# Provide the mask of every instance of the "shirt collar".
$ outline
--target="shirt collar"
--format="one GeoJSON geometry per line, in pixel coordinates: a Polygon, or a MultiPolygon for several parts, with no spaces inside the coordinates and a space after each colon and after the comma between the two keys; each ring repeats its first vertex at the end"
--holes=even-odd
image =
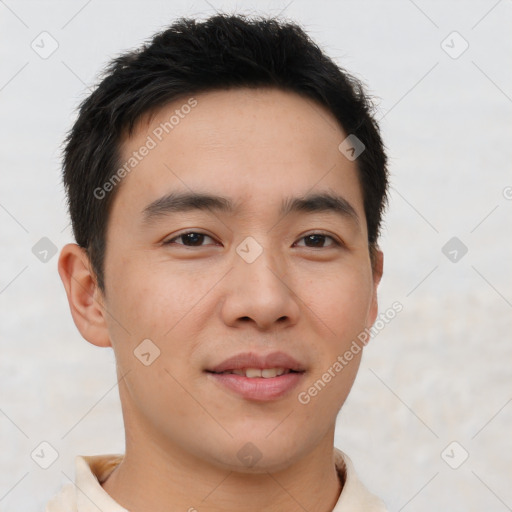
{"type": "MultiPolygon", "coordinates": [[[[105,481],[118,464],[123,460],[123,455],[109,454],[107,455],[83,456],[77,456],[75,460],[75,467],[76,475],[75,484],[76,508],[77,512],[120,512],[129,512],[121,506],[102,488],[101,483],[105,481]]],[[[343,452],[335,447],[334,453],[336,467],[341,480],[344,484],[338,500],[332,512],[347,512],[351,511],[366,512],[387,512],[384,503],[367,489],[357,477],[352,460],[343,452]]]]}
{"type": "Polygon", "coordinates": [[[355,471],[354,465],[349,457],[336,447],[334,451],[336,468],[344,485],[338,500],[332,512],[349,512],[353,511],[362,512],[388,512],[383,502],[366,488],[359,479],[355,471]]]}
{"type": "Polygon", "coordinates": [[[81,456],[77,456],[75,460],[76,488],[76,494],[77,512],[98,512],[99,509],[103,512],[128,512],[126,508],[121,507],[102,487],[101,485],[115,468],[123,459],[123,455],[107,454],[109,455],[81,456]]]}

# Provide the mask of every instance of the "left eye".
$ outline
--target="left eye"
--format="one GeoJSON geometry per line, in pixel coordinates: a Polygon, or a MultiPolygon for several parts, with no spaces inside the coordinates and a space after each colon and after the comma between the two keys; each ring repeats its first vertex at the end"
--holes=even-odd
{"type": "Polygon", "coordinates": [[[330,239],[332,243],[326,247],[339,246],[340,245],[334,238],[328,235],[318,233],[316,234],[312,234],[304,236],[299,240],[305,240],[307,244],[308,242],[313,244],[305,247],[321,248],[325,247],[323,243],[326,239],[330,239]]]}

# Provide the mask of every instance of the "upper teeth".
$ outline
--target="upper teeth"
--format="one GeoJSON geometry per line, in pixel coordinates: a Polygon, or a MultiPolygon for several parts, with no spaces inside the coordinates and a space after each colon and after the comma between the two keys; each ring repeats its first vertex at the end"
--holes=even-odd
{"type": "Polygon", "coordinates": [[[255,368],[248,368],[244,369],[235,369],[223,373],[231,373],[250,378],[271,378],[285,374],[290,372],[290,369],[278,368],[261,369],[255,368]]]}

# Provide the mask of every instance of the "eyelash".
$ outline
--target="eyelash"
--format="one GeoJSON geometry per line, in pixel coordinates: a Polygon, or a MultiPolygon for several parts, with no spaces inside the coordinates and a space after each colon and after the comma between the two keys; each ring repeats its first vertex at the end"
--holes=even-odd
{"type": "MultiPolygon", "coordinates": [[[[343,247],[343,244],[339,242],[333,237],[324,233],[320,232],[313,232],[302,237],[298,240],[302,240],[305,238],[313,236],[321,236],[331,240],[333,243],[332,245],[325,247],[321,247],[318,249],[326,249],[330,247],[343,247]]],[[[173,245],[175,240],[176,240],[190,234],[202,235],[209,238],[214,239],[211,236],[201,232],[195,231],[188,231],[181,234],[163,242],[163,245],[173,245]]],[[[197,246],[188,246],[184,244],[174,244],[179,245],[186,247],[204,247],[203,245],[197,246]]],[[[311,249],[316,249],[313,247],[308,247],[311,249]]]]}

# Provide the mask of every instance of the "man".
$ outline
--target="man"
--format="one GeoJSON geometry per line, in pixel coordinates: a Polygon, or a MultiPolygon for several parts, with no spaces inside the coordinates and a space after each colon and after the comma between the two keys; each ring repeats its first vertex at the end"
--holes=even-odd
{"type": "Polygon", "coordinates": [[[333,446],[336,418],[354,382],[366,340],[360,336],[372,326],[378,312],[377,292],[384,261],[377,242],[387,191],[386,157],[380,135],[361,85],[324,55],[298,26],[273,19],[249,19],[243,16],[216,15],[204,21],[181,19],[138,51],[123,55],[110,64],[101,83],[80,107],[79,116],[65,143],[64,178],[76,242],[63,247],[58,264],[75,323],[84,338],[96,346],[114,348],[126,436],[126,454],[86,456],[76,458],[76,486],[69,484],[48,505],[46,511],[254,511],[383,511],[385,505],[362,485],[348,456],[333,446]]]}

